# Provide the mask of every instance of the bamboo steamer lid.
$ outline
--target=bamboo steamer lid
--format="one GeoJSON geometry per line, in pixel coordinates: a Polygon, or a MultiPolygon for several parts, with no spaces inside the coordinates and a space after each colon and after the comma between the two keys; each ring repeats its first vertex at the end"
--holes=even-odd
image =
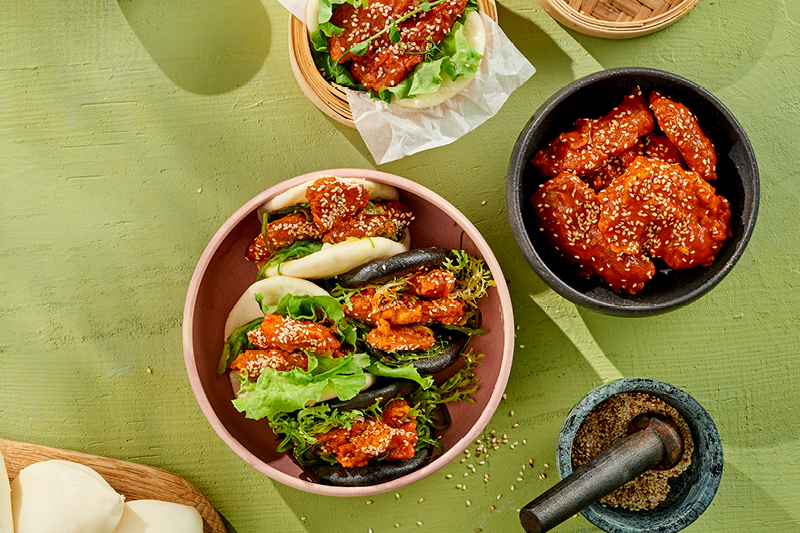
{"type": "MultiPolygon", "coordinates": [[[[289,51],[291,65],[296,79],[302,91],[311,102],[327,115],[342,124],[355,129],[344,86],[325,80],[315,65],[306,25],[296,17],[290,15],[289,26],[289,51]]],[[[498,19],[495,0],[478,0],[479,9],[497,23],[498,19]]]]}
{"type": "Polygon", "coordinates": [[[590,36],[613,39],[624,39],[642,36],[659,30],[675,22],[691,10],[698,0],[538,0],[542,7],[555,19],[568,28],[590,36]]]}

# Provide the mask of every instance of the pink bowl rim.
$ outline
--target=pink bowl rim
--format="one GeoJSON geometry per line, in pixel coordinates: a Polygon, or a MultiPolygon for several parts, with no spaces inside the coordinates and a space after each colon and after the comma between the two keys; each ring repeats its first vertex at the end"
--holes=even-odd
{"type": "Polygon", "coordinates": [[[396,175],[367,169],[329,169],[304,174],[279,183],[255,196],[235,212],[214,235],[200,257],[190,282],[184,309],[182,336],[185,363],[192,388],[203,413],[214,430],[230,448],[248,464],[270,478],[290,487],[310,493],[331,496],[348,497],[378,494],[398,489],[416,482],[436,472],[450,462],[472,443],[486,427],[494,414],[505,390],[510,373],[514,349],[514,323],[511,299],[501,268],[489,246],[475,226],[456,208],[441,196],[420,184],[396,175]],[[223,423],[217,416],[203,390],[194,357],[192,332],[194,309],[200,284],[213,255],[231,230],[270,198],[292,187],[323,176],[340,176],[355,177],[389,184],[428,200],[449,215],[467,234],[479,250],[497,282],[497,289],[504,318],[503,351],[500,370],[485,408],[472,428],[452,446],[421,469],[391,481],[363,487],[347,487],[323,485],[303,480],[280,471],[265,463],[248,450],[228,432],[223,423]]]}

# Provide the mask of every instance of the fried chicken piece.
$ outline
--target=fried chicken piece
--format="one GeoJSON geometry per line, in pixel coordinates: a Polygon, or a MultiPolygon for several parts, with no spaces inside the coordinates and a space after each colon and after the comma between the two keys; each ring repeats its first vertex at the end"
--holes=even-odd
{"type": "Polygon", "coordinates": [[[361,8],[356,11],[348,4],[342,4],[333,11],[332,22],[344,28],[343,34],[327,39],[333,60],[341,62],[352,59],[350,70],[354,78],[362,85],[376,92],[383,87],[393,87],[407,78],[417,64],[423,60],[425,52],[431,44],[440,44],[450,31],[455,20],[465,9],[467,0],[449,0],[433,6],[428,12],[422,11],[397,25],[400,41],[393,44],[386,33],[371,42],[367,51],[363,56],[355,56],[350,53],[341,56],[354,45],[365,40],[387,26],[390,18],[398,19],[420,5],[417,1],[400,0],[394,1],[381,0],[374,8],[372,2],[365,8],[361,8]]]}
{"type": "Polygon", "coordinates": [[[420,54],[408,54],[403,52],[398,43],[392,43],[384,35],[383,38],[375,40],[385,44],[372,53],[354,60],[350,67],[351,75],[363,86],[377,93],[383,87],[394,87],[407,78],[418,64],[422,62],[424,55],[420,54]]]}
{"type": "Polygon", "coordinates": [[[322,234],[317,226],[314,222],[309,220],[301,213],[293,213],[286,216],[268,223],[266,227],[266,236],[264,239],[265,246],[268,250],[275,251],[288,246],[300,240],[310,240],[322,238],[322,234]]]}
{"type": "Polygon", "coordinates": [[[584,180],[597,192],[605,188],[617,176],[623,173],[625,169],[625,165],[621,162],[619,157],[615,157],[608,160],[603,166],[584,177],[584,180]]]}
{"type": "Polygon", "coordinates": [[[231,363],[230,369],[244,373],[246,372],[249,379],[256,380],[267,366],[279,371],[288,371],[296,368],[300,368],[305,371],[308,369],[308,357],[304,353],[298,352],[289,352],[282,350],[273,348],[262,350],[247,350],[241,354],[231,363]]]}
{"type": "Polygon", "coordinates": [[[245,256],[247,260],[257,262],[264,261],[270,258],[272,254],[266,245],[263,234],[259,233],[258,235],[248,247],[245,256]]]}
{"type": "Polygon", "coordinates": [[[410,225],[414,218],[409,208],[397,201],[375,202],[371,207],[362,209],[353,217],[336,223],[324,236],[323,242],[332,244],[341,242],[351,237],[361,238],[366,237],[380,237],[391,238],[403,231],[410,225]]]}
{"type": "Polygon", "coordinates": [[[623,291],[633,294],[642,289],[644,285],[655,273],[655,264],[644,254],[623,254],[613,251],[598,227],[600,205],[596,193],[585,183],[574,175],[565,172],[543,184],[532,197],[532,204],[538,215],[540,226],[546,233],[551,243],[570,261],[579,265],[587,277],[597,274],[616,291],[623,291]]]}
{"type": "MultiPolygon", "coordinates": [[[[334,61],[341,63],[360,58],[356,55],[351,53],[345,53],[353,46],[367,39],[373,34],[387,26],[392,18],[397,20],[414,9],[420,4],[414,0],[371,0],[368,5],[357,9],[352,4],[344,3],[335,8],[329,21],[334,25],[343,29],[341,34],[334,36],[328,37],[328,46],[331,57],[334,61]]],[[[373,53],[378,46],[380,38],[370,42],[367,54],[373,53]]]]}
{"type": "Polygon", "coordinates": [[[644,150],[644,144],[640,141],[617,156],[611,158],[603,165],[598,169],[585,176],[584,180],[597,192],[605,188],[616,177],[624,172],[626,167],[635,159],[635,157],[642,154],[644,150]]]}
{"type": "Polygon", "coordinates": [[[687,167],[680,152],[670,140],[664,135],[659,135],[652,132],[645,140],[643,155],[648,158],[660,160],[672,164],[677,164],[686,169],[687,167]]]}
{"type": "Polygon", "coordinates": [[[452,325],[463,325],[465,321],[466,303],[458,298],[445,297],[421,301],[422,311],[422,316],[418,323],[424,324],[437,323],[452,325]]]}
{"type": "Polygon", "coordinates": [[[341,345],[332,330],[326,326],[303,320],[297,320],[276,314],[267,314],[259,327],[247,333],[251,343],[263,349],[272,348],[278,348],[289,352],[297,350],[306,350],[315,354],[338,353],[341,345]]]}
{"type": "Polygon", "coordinates": [[[393,353],[398,351],[417,350],[424,350],[431,347],[435,342],[435,338],[431,330],[423,326],[415,325],[403,325],[393,326],[384,319],[379,319],[377,327],[369,332],[367,336],[367,342],[374,347],[383,351],[393,353]]]}
{"type": "Polygon", "coordinates": [[[355,183],[344,182],[333,177],[324,177],[314,181],[306,190],[306,198],[308,199],[315,224],[323,233],[327,232],[335,225],[354,216],[359,210],[366,206],[369,200],[369,191],[365,186],[355,183]]]}
{"type": "Polygon", "coordinates": [[[422,305],[418,299],[402,293],[399,297],[393,297],[386,299],[376,294],[375,289],[367,288],[351,296],[343,306],[346,315],[369,325],[376,326],[381,318],[394,325],[404,325],[419,322],[422,317],[422,305]]]}
{"type": "Polygon", "coordinates": [[[717,158],[714,146],[710,139],[700,127],[696,117],[685,105],[665,97],[656,90],[650,96],[650,106],[661,129],[680,153],[690,169],[696,172],[707,181],[714,181],[717,177],[716,170],[717,158]]]}
{"type": "Polygon", "coordinates": [[[413,288],[416,295],[427,298],[446,297],[455,289],[455,276],[450,272],[435,269],[430,271],[416,274],[411,277],[408,282],[413,288]]]}
{"type": "Polygon", "coordinates": [[[544,176],[555,177],[561,172],[568,171],[582,177],[600,168],[611,158],[618,155],[632,147],[644,136],[650,133],[655,127],[653,116],[641,91],[639,88],[627,95],[619,105],[600,119],[580,119],[576,122],[574,131],[562,133],[534,156],[532,162],[544,176]]]}
{"type": "Polygon", "coordinates": [[[414,417],[409,417],[410,408],[404,399],[397,399],[388,404],[380,420],[373,418],[353,423],[349,429],[343,428],[334,429],[322,434],[315,435],[317,445],[323,452],[336,455],[336,459],[343,467],[357,467],[366,466],[371,459],[386,456],[390,460],[411,459],[414,455],[414,446],[417,442],[416,421],[414,417]]]}
{"type": "Polygon", "coordinates": [[[724,241],[733,234],[728,225],[731,213],[729,202],[723,197],[716,194],[714,188],[693,171],[685,171],[679,166],[639,156],[627,170],[598,195],[601,208],[598,224],[610,247],[614,252],[632,254],[645,250],[653,257],[662,257],[667,264],[676,270],[711,264],[724,241]]]}

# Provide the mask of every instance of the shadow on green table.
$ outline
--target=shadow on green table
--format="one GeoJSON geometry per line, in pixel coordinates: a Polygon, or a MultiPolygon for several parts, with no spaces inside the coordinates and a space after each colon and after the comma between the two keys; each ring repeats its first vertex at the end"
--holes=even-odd
{"type": "Polygon", "coordinates": [[[658,56],[644,52],[651,63],[655,57],[656,63],[646,65],[678,73],[701,84],[718,88],[738,85],[762,60],[770,42],[775,36],[775,29],[788,4],[780,0],[741,0],[737,2],[699,2],[689,13],[674,24],[650,35],[634,39],[616,40],[592,37],[568,30],[575,40],[605,68],[641,64],[643,49],[652,48],[659,51],[658,56]]]}
{"type": "Polygon", "coordinates": [[[119,6],[130,26],[148,53],[162,71],[173,83],[192,93],[210,95],[228,92],[247,83],[260,69],[268,53],[270,34],[269,20],[262,4],[257,0],[230,1],[226,0],[212,0],[201,2],[186,0],[118,0],[119,6]]]}

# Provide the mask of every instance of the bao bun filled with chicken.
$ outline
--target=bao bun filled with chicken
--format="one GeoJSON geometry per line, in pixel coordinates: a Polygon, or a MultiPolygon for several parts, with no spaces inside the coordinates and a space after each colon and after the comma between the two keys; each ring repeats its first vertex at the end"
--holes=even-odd
{"type": "MultiPolygon", "coordinates": [[[[370,351],[364,330],[355,318],[346,315],[344,305],[313,281],[277,275],[255,282],[234,305],[225,327],[226,341],[219,369],[221,375],[228,371],[237,394],[232,404],[248,418],[266,420],[280,440],[277,451],[288,452],[310,477],[321,483],[356,486],[375,484],[399,477],[424,466],[441,446],[436,433],[450,426],[446,403],[464,400],[477,388],[474,369],[480,354],[464,353],[465,364],[449,379],[437,384],[425,367],[418,368],[412,358],[388,357],[370,351]]],[[[414,267],[416,284],[428,286],[426,292],[435,299],[449,298],[457,290],[442,272],[414,267]]],[[[404,253],[399,260],[386,263],[370,263],[341,277],[341,281],[365,279],[380,282],[373,274],[394,275],[398,264],[407,266],[404,253]]],[[[461,303],[457,312],[447,314],[446,322],[464,324],[467,318],[461,303]]],[[[464,271],[463,258],[453,258],[459,271],[464,271]]],[[[460,344],[456,356],[461,357],[464,344],[460,344]]]]}
{"type": "Polygon", "coordinates": [[[457,361],[470,338],[485,333],[480,327],[481,318],[478,302],[494,284],[490,272],[483,261],[463,251],[432,247],[408,251],[392,257],[373,261],[329,281],[331,294],[342,304],[345,316],[359,332],[362,343],[368,353],[388,365],[412,363],[421,374],[428,375],[442,371],[457,361]]]}
{"type": "Polygon", "coordinates": [[[323,177],[295,187],[275,197],[259,208],[258,214],[262,221],[262,231],[248,247],[246,258],[259,266],[259,279],[280,275],[308,279],[321,279],[339,275],[373,259],[391,256],[409,250],[410,240],[407,230],[414,217],[410,210],[400,202],[397,190],[392,186],[355,178],[323,177]]]}
{"type": "Polygon", "coordinates": [[[404,107],[417,109],[433,107],[459,94],[475,77],[483,57],[486,39],[484,26],[475,0],[308,0],[306,18],[316,65],[328,80],[353,89],[369,91],[372,97],[404,107]]]}
{"type": "MultiPolygon", "coordinates": [[[[348,349],[341,346],[347,335],[344,326],[336,327],[341,309],[325,290],[307,280],[285,276],[277,276],[257,281],[244,292],[232,309],[225,324],[225,345],[218,370],[219,376],[228,371],[234,391],[239,398],[244,398],[251,393],[269,397],[263,407],[269,412],[275,412],[287,406],[296,408],[336,397],[345,389],[338,390],[328,379],[336,373],[314,379],[310,377],[321,359],[336,359],[347,355],[348,349]],[[269,373],[258,387],[258,379],[265,373],[269,373]],[[290,397],[289,389],[296,393],[294,398],[290,397]],[[283,393],[287,393],[284,399],[278,397],[283,393]]],[[[366,366],[363,362],[360,366],[346,369],[349,378],[357,387],[351,396],[374,383],[374,376],[361,370],[366,366]]],[[[239,401],[244,411],[255,400],[251,398],[239,401]]]]}

